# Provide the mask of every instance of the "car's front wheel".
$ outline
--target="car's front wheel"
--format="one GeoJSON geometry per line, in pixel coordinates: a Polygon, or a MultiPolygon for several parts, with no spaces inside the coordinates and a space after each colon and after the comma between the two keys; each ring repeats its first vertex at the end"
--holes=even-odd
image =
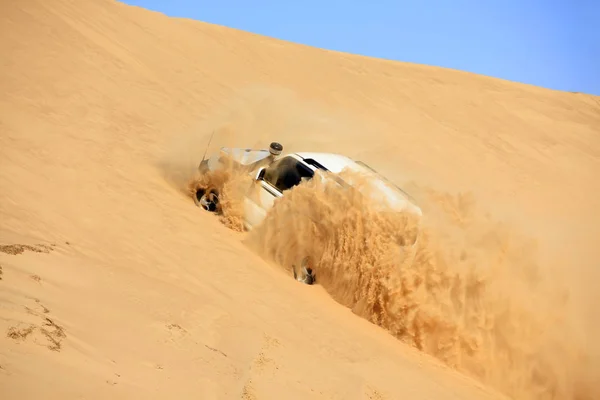
{"type": "Polygon", "coordinates": [[[194,197],[195,204],[200,207],[207,211],[212,212],[218,212],[220,207],[219,200],[219,196],[217,191],[213,189],[198,189],[194,197]]]}

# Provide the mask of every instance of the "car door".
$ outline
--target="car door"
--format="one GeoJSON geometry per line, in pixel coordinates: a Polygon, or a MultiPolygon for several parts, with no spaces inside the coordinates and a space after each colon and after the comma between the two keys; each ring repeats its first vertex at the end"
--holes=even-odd
{"type": "Polygon", "coordinates": [[[263,221],[269,209],[273,206],[275,199],[283,195],[281,191],[280,191],[269,182],[264,181],[263,177],[259,177],[253,184],[246,196],[244,205],[245,221],[246,228],[250,229],[263,221]]]}

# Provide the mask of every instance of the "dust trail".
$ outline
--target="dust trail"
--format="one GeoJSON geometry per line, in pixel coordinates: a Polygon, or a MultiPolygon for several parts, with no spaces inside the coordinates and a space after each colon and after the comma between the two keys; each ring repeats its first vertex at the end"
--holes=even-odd
{"type": "Polygon", "coordinates": [[[336,189],[318,178],[291,189],[274,207],[263,224],[250,233],[247,242],[255,251],[287,268],[305,256],[309,255],[318,281],[334,299],[368,320],[386,329],[397,337],[517,399],[577,399],[592,398],[592,394],[583,393],[580,380],[586,375],[584,349],[580,348],[569,320],[567,294],[552,280],[546,280],[535,260],[535,245],[506,227],[480,216],[467,196],[452,197],[431,191],[423,191],[427,212],[414,253],[409,246],[418,226],[412,216],[378,211],[361,196],[336,189]]]}

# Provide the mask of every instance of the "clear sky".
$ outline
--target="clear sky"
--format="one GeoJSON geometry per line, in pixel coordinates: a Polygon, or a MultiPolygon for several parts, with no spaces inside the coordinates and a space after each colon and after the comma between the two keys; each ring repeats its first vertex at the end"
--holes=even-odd
{"type": "Polygon", "coordinates": [[[190,18],[318,47],[383,58],[453,68],[554,89],[600,95],[600,0],[415,0],[411,1],[399,0],[316,0],[294,1],[254,0],[124,0],[125,3],[140,6],[173,16],[190,18]]]}

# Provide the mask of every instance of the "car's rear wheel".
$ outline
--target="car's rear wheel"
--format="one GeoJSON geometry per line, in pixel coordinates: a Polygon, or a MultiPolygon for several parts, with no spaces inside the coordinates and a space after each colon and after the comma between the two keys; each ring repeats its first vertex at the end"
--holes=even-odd
{"type": "Polygon", "coordinates": [[[294,279],[305,284],[309,285],[313,285],[316,281],[316,276],[313,270],[310,265],[310,259],[307,255],[301,262],[299,268],[295,265],[292,266],[293,273],[294,279]]]}

